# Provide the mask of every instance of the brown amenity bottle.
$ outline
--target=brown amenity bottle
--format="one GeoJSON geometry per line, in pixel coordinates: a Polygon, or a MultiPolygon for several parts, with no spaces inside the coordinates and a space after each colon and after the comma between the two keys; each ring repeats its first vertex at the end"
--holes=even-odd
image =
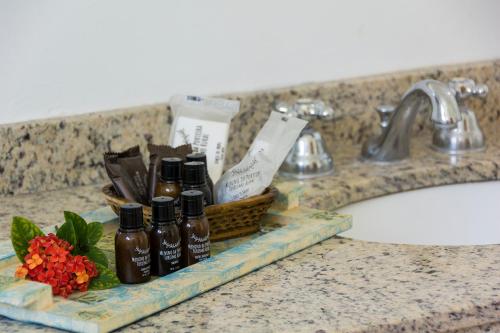
{"type": "Polygon", "coordinates": [[[180,213],[180,194],[182,191],[181,183],[182,181],[182,159],[174,157],[170,157],[168,158],[163,158],[161,161],[161,170],[160,179],[157,184],[155,190],[155,197],[164,196],[168,196],[174,198],[174,205],[176,208],[177,213],[180,213]]]}
{"type": "Polygon", "coordinates": [[[201,191],[203,194],[203,201],[205,206],[212,205],[213,203],[213,198],[212,193],[206,181],[206,177],[205,164],[202,162],[188,162],[184,163],[183,191],[194,190],[201,191]]]}
{"type": "Polygon", "coordinates": [[[206,259],[210,257],[210,241],[209,224],[204,212],[203,195],[202,191],[193,190],[183,191],[181,195],[182,215],[181,231],[182,263],[182,267],[186,267],[206,259]]]}
{"type": "Polygon", "coordinates": [[[151,203],[152,211],[152,228],[150,232],[151,260],[151,274],[157,276],[163,276],[176,271],[180,269],[181,247],[181,241],[179,229],[176,222],[174,203],[174,198],[164,196],[153,198],[151,203]]]}
{"type": "Polygon", "coordinates": [[[208,173],[207,158],[205,153],[197,152],[199,153],[193,153],[186,155],[186,160],[187,162],[191,162],[195,161],[198,162],[203,162],[205,165],[206,182],[213,196],[214,192],[214,184],[208,173]]]}
{"type": "Polygon", "coordinates": [[[142,283],[150,280],[150,246],[148,236],[144,229],[143,218],[142,205],[135,203],[124,204],[120,208],[120,226],[115,235],[115,255],[117,276],[122,283],[129,284],[142,283]]]}

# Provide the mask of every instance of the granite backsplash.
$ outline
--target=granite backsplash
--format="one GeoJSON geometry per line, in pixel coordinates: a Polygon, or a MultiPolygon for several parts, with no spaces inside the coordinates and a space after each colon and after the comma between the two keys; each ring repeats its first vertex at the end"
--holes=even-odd
{"type": "MultiPolygon", "coordinates": [[[[101,183],[107,178],[103,165],[102,154],[109,150],[120,150],[139,143],[145,156],[147,143],[166,143],[172,119],[169,107],[166,103],[68,117],[0,125],[1,144],[0,165],[0,195],[8,195],[58,189],[73,186],[101,183]]],[[[470,103],[485,133],[496,129],[500,115],[500,59],[483,62],[428,68],[361,78],[309,84],[249,93],[223,95],[241,101],[241,111],[232,121],[226,161],[226,168],[238,162],[242,157],[266,119],[274,103],[279,100],[291,101],[300,97],[310,97],[322,99],[333,107],[337,113],[336,121],[315,121],[312,126],[320,129],[330,150],[334,151],[338,145],[358,145],[378,130],[378,120],[374,108],[380,104],[396,104],[402,95],[414,82],[427,78],[446,81],[453,77],[464,76],[489,85],[489,96],[485,100],[471,99],[470,103]]],[[[426,117],[420,116],[413,129],[417,135],[429,130],[426,117]]]]}

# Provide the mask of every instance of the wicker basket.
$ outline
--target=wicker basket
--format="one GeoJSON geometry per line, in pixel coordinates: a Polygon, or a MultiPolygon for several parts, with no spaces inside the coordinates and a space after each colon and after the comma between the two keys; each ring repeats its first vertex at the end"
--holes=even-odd
{"type": "MultiPolygon", "coordinates": [[[[273,202],[278,192],[277,189],[271,186],[266,189],[263,194],[255,196],[242,200],[228,203],[213,205],[206,207],[205,212],[210,225],[210,237],[211,241],[217,241],[244,236],[254,233],[260,230],[260,219],[267,211],[273,202]]],[[[118,214],[120,206],[128,202],[125,198],[118,196],[111,183],[101,188],[107,202],[110,205],[114,212],[118,214]]],[[[151,218],[151,206],[143,206],[143,211],[145,223],[149,225],[151,218]]]]}

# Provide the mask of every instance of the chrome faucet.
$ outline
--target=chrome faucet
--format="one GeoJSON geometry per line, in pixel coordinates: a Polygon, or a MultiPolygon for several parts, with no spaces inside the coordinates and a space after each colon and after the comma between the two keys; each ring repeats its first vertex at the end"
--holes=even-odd
{"type": "Polygon", "coordinates": [[[465,78],[455,78],[450,81],[449,86],[454,89],[457,102],[459,106],[462,119],[455,128],[435,128],[433,133],[432,142],[432,147],[438,151],[454,155],[463,153],[483,150],[485,147],[485,138],[483,133],[480,128],[474,113],[471,109],[467,107],[465,101],[471,97],[484,98],[488,95],[488,87],[484,84],[476,84],[473,80],[465,78]]]}
{"type": "MultiPolygon", "coordinates": [[[[286,177],[290,177],[298,179],[308,179],[332,174],[334,170],[334,166],[332,157],[326,148],[320,133],[308,124],[302,131],[299,137],[290,151],[280,168],[280,174],[286,177]]],[[[274,110],[284,113],[289,116],[297,117],[308,121],[315,120],[320,120],[329,121],[334,119],[334,111],[331,107],[327,107],[323,101],[307,98],[300,98],[293,105],[289,105],[284,102],[279,102],[274,106],[274,110]]]]}
{"type": "Polygon", "coordinates": [[[411,128],[417,114],[421,110],[426,110],[431,112],[431,119],[435,127],[444,129],[451,128],[456,128],[462,117],[456,97],[456,92],[452,86],[436,80],[423,80],[412,86],[404,95],[400,103],[396,108],[386,107],[382,107],[378,109],[381,120],[382,133],[380,136],[371,139],[364,144],[362,150],[362,156],[366,159],[376,161],[397,161],[409,157],[409,151],[411,128]]]}

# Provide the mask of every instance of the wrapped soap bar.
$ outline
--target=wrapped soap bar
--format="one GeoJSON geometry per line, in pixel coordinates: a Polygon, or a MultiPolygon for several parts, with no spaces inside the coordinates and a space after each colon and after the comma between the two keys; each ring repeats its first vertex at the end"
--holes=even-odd
{"type": "Polygon", "coordinates": [[[253,142],[247,153],[240,163],[228,170],[215,185],[216,203],[222,203],[239,200],[255,195],[261,194],[271,183],[274,175],[277,171],[303,129],[306,125],[307,121],[293,117],[286,116],[278,112],[271,112],[271,115],[253,142]]]}
{"type": "Polygon", "coordinates": [[[229,130],[230,122],[239,110],[240,102],[236,101],[217,98],[205,98],[194,96],[189,96],[175,95],[170,100],[170,104],[174,118],[170,134],[169,145],[175,147],[185,144],[191,144],[193,152],[201,152],[206,154],[208,171],[211,179],[215,182],[219,179],[223,171],[224,162],[229,130]]]}

